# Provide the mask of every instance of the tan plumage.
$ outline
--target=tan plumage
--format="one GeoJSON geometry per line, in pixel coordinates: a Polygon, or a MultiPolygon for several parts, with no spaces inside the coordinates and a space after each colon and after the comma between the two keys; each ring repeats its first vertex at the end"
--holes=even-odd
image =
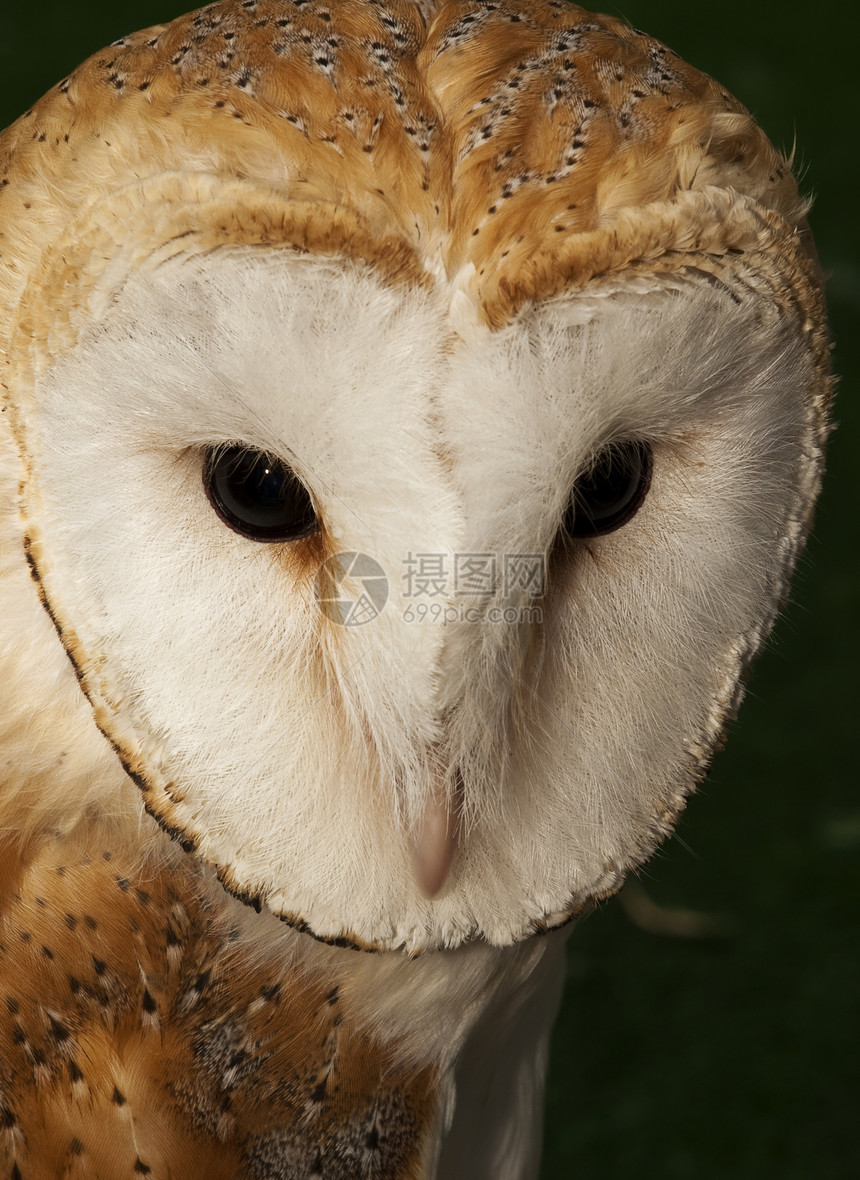
{"type": "MultiPolygon", "coordinates": [[[[19,1178],[219,1177],[420,1180],[431,1177],[526,1177],[536,1168],[542,1053],[557,986],[560,936],[526,937],[564,924],[613,891],[667,833],[739,699],[738,679],[762,641],[804,535],[818,482],[829,382],[820,279],[791,170],[735,99],[648,36],[560,0],[428,1],[223,0],[173,22],[128,36],[85,62],[0,137],[0,372],[22,469],[3,426],[5,500],[17,508],[3,523],[0,575],[12,625],[3,637],[0,828],[0,1164],[19,1178]],[[144,732],[106,652],[92,642],[54,583],[62,581],[50,538],[52,512],[32,460],[28,420],[43,378],[89,339],[133,277],[181,260],[205,261],[224,247],[354,260],[387,290],[422,293],[447,307],[446,344],[498,331],[572,291],[612,293],[614,284],[699,282],[761,298],[810,369],[787,467],[797,469],[772,528],[774,556],[762,577],[761,603],[729,634],[706,674],[707,705],[666,777],[635,800],[614,843],[582,850],[581,865],[539,878],[531,863],[509,870],[528,894],[505,927],[467,879],[470,856],[491,875],[507,842],[480,844],[482,813],[467,785],[449,786],[442,813],[464,812],[450,894],[467,893],[462,906],[384,891],[384,873],[368,887],[382,914],[344,916],[343,890],[311,911],[254,861],[162,765],[160,730],[144,732]],[[536,1063],[499,1122],[525,1128],[515,1150],[481,1123],[454,1122],[450,1142],[475,1141],[475,1159],[443,1154],[461,1053],[460,1108],[481,1108],[503,1083],[485,1080],[469,1035],[515,1024],[514,1013],[530,1028],[536,1063]],[[412,961],[401,947],[431,952],[412,961]]],[[[330,628],[302,669],[315,701],[344,680],[351,640],[330,628]]],[[[349,539],[327,527],[280,558],[289,579],[302,588],[349,539]]],[[[399,815],[378,839],[392,865],[407,864],[399,815]]],[[[441,757],[437,726],[416,762],[422,774],[441,757]]],[[[376,757],[372,723],[343,728],[376,757]]],[[[335,749],[342,736],[335,717],[322,742],[335,749]]]]}
{"type": "Polygon", "coordinates": [[[344,1009],[335,974],[301,972],[274,955],[262,956],[253,938],[186,873],[141,865],[139,852],[112,834],[98,850],[97,823],[76,838],[52,844],[27,864],[13,894],[5,893],[0,983],[6,1003],[0,1027],[5,1165],[17,1162],[23,1176],[178,1176],[204,1179],[242,1175],[249,1159],[290,1157],[295,1175],[313,1175],[316,1158],[358,1157],[375,1142],[376,1173],[418,1178],[421,1138],[432,1118],[432,1069],[405,1069],[392,1046],[380,1046],[344,1009]]]}
{"type": "Polygon", "coordinates": [[[358,215],[374,261],[389,249],[393,231],[415,251],[420,269],[442,265],[449,279],[475,266],[478,304],[494,323],[504,322],[528,297],[545,297],[561,284],[641,263],[680,267],[689,253],[719,258],[729,251],[768,252],[780,241],[793,275],[811,272],[793,237],[803,226],[803,205],[788,167],[740,104],[713,81],[684,63],[662,44],[613,18],[596,17],[562,0],[491,4],[445,3],[426,27],[420,4],[396,0],[383,6],[259,3],[245,7],[228,1],[127,37],[87,61],[6,132],[0,152],[0,180],[7,217],[25,208],[36,232],[4,244],[8,304],[34,259],[97,194],[167,171],[209,171],[270,186],[292,202],[331,203],[358,215]],[[695,193],[667,210],[664,202],[695,193]]]}

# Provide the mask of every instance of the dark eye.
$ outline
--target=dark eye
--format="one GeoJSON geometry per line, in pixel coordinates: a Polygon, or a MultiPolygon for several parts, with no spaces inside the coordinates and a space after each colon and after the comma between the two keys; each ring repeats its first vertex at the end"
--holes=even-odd
{"type": "Polygon", "coordinates": [[[599,536],[614,531],[628,522],[640,508],[650,487],[652,468],[651,448],[645,442],[631,441],[606,447],[598,456],[594,465],[575,484],[564,520],[564,528],[570,536],[580,538],[599,536]]]}
{"type": "Polygon", "coordinates": [[[250,539],[262,542],[282,542],[296,540],[315,530],[318,522],[312,501],[306,488],[286,465],[265,453],[239,445],[212,448],[203,466],[203,482],[208,499],[221,520],[233,530],[250,539]]]}

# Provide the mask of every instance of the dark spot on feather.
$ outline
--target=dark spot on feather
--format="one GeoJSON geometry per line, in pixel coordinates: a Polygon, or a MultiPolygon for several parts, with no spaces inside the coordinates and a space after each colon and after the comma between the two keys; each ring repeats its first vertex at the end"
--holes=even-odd
{"type": "Polygon", "coordinates": [[[70,1039],[70,1034],[67,1028],[53,1017],[49,1015],[50,1029],[51,1036],[57,1044],[62,1044],[70,1039]]]}

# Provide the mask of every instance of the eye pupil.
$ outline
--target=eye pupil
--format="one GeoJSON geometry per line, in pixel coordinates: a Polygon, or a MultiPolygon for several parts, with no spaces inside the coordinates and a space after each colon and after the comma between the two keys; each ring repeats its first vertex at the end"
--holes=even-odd
{"type": "Polygon", "coordinates": [[[204,488],[214,510],[226,525],[243,536],[261,542],[291,541],[307,535],[319,526],[309,493],[295,474],[282,462],[262,452],[239,445],[213,448],[208,454],[203,469],[204,488]]]}
{"type": "Polygon", "coordinates": [[[269,508],[275,507],[281,503],[284,489],[284,480],[282,471],[272,465],[268,458],[265,463],[257,464],[249,474],[243,485],[248,498],[260,507],[269,508]]]}
{"type": "Polygon", "coordinates": [[[598,456],[592,468],[576,482],[564,520],[564,528],[570,536],[579,538],[600,536],[616,530],[628,522],[638,511],[647,494],[651,480],[652,456],[650,447],[644,442],[632,441],[605,448],[598,456]]]}

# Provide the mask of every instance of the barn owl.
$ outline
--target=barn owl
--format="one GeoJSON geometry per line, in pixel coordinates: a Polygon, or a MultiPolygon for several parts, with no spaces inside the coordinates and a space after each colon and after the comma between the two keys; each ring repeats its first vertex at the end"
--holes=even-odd
{"type": "Polygon", "coordinates": [[[121,39],[74,71],[0,137],[0,355],[2,378],[0,934],[0,1162],[4,1177],[177,1180],[522,1180],[537,1175],[543,1078],[568,931],[653,853],[703,774],[786,589],[818,488],[830,385],[820,280],[801,199],[787,164],[733,97],[644,33],[558,0],[220,0],[197,12],[121,39]]]}

